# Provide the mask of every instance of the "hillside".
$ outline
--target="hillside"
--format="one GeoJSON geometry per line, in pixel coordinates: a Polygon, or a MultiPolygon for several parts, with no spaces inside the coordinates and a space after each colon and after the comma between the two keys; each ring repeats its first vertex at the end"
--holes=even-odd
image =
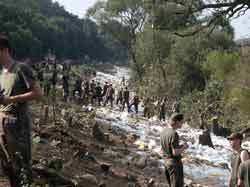
{"type": "MultiPolygon", "coordinates": [[[[15,56],[20,59],[29,58],[40,59],[44,57],[50,49],[58,58],[68,59],[66,58],[75,59],[80,59],[89,58],[96,61],[112,61],[117,55],[118,51],[121,51],[121,47],[115,42],[109,34],[102,32],[94,22],[88,19],[80,19],[64,10],[58,3],[54,3],[50,0],[22,0],[18,1],[10,0],[2,0],[0,3],[0,21],[1,25],[0,32],[9,35],[12,40],[13,46],[15,46],[15,56]]],[[[125,58],[122,54],[120,58],[125,58]]]]}

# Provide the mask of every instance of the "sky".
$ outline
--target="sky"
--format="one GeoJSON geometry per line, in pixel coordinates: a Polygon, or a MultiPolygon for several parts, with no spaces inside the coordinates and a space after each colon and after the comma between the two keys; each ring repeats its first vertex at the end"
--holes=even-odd
{"type": "MultiPolygon", "coordinates": [[[[76,15],[77,15],[81,18],[83,18],[88,8],[89,8],[94,5],[94,3],[98,0],[54,0],[52,1],[57,1],[60,5],[64,6],[65,9],[70,12],[76,15]]],[[[248,11],[246,15],[243,16],[232,21],[233,26],[235,29],[235,39],[250,37],[250,11],[248,11]]]]}

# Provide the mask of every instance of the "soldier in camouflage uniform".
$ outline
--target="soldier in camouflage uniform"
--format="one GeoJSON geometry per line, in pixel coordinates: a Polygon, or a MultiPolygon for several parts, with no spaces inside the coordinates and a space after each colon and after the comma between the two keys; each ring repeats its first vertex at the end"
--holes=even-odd
{"type": "Polygon", "coordinates": [[[44,77],[43,84],[43,88],[45,96],[48,97],[50,94],[51,86],[52,76],[52,72],[51,72],[48,64],[46,64],[45,67],[44,77]]]}
{"type": "Polygon", "coordinates": [[[42,93],[40,88],[36,81],[33,73],[29,67],[24,64],[14,62],[11,56],[11,49],[8,38],[4,36],[0,36],[0,63],[1,67],[0,74],[0,85],[2,90],[2,94],[0,98],[0,154],[1,168],[10,181],[11,187],[29,186],[31,179],[31,129],[31,120],[28,105],[28,101],[41,97],[42,93]]]}

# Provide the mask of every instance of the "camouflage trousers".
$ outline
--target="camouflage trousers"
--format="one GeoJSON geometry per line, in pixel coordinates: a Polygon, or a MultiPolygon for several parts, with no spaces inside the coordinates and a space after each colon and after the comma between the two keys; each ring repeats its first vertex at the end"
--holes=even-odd
{"type": "Polygon", "coordinates": [[[167,159],[165,162],[165,173],[166,177],[169,187],[184,187],[184,178],[183,169],[183,165],[181,160],[171,159],[167,159]]]}
{"type": "Polygon", "coordinates": [[[0,153],[1,167],[3,174],[7,176],[9,180],[12,187],[26,187],[30,185],[32,175],[31,170],[31,151],[30,128],[30,121],[28,116],[23,116],[19,118],[9,115],[3,114],[5,113],[0,112],[0,153]]]}

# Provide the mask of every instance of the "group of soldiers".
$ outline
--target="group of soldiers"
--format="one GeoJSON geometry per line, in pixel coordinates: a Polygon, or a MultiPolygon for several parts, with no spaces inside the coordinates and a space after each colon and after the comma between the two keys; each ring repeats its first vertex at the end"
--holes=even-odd
{"type": "MultiPolygon", "coordinates": [[[[78,102],[82,102],[86,104],[90,104],[89,103],[93,106],[104,106],[110,105],[112,108],[114,104],[114,101],[116,105],[120,106],[121,111],[124,111],[126,106],[128,112],[131,112],[132,106],[134,106],[134,110],[137,114],[138,113],[138,109],[139,103],[140,102],[139,97],[135,94],[132,98],[131,95],[131,90],[130,92],[127,86],[123,87],[122,86],[118,89],[117,90],[117,94],[112,84],[106,81],[102,87],[101,83],[94,80],[88,81],[89,80],[83,81],[81,80],[83,79],[77,79],[73,87],[72,94],[73,98],[77,100],[78,102]]],[[[67,99],[69,95],[68,89],[68,86],[65,86],[65,82],[63,80],[63,92],[64,100],[68,100],[67,99]]]]}
{"type": "MultiPolygon", "coordinates": [[[[53,90],[55,91],[56,86],[60,84],[57,83],[60,82],[61,84],[63,99],[64,102],[75,101],[80,104],[86,104],[86,105],[90,104],[93,106],[105,106],[109,105],[113,108],[114,103],[120,107],[121,111],[124,111],[126,106],[128,112],[132,112],[132,108],[134,105],[134,111],[138,114],[138,108],[140,101],[139,96],[134,93],[132,97],[131,91],[129,91],[128,87],[125,82],[125,78],[123,76],[120,86],[115,94],[115,89],[111,83],[107,81],[104,84],[95,80],[96,79],[89,80],[89,77],[85,79],[78,75],[71,79],[72,72],[70,72],[70,66],[67,64],[63,64],[62,69],[61,77],[59,80],[58,72],[57,68],[48,64],[44,64],[37,68],[37,73],[40,83],[43,88],[45,96],[49,96],[53,90]]],[[[95,77],[95,75],[92,76],[95,77]]]]}
{"type": "MultiPolygon", "coordinates": [[[[149,119],[150,118],[157,115],[160,121],[165,121],[167,115],[173,112],[179,112],[180,104],[177,100],[171,103],[167,97],[160,98],[160,99],[152,97],[145,98],[141,98],[136,94],[128,89],[125,78],[123,76],[118,88],[114,88],[111,82],[106,81],[105,83],[96,81],[95,78],[89,81],[89,77],[85,79],[78,75],[74,79],[70,77],[70,66],[64,63],[62,71],[61,82],[63,93],[63,101],[67,102],[73,99],[75,101],[80,104],[90,104],[93,106],[105,106],[109,105],[113,108],[114,103],[120,107],[121,111],[124,111],[126,107],[128,112],[135,111],[133,112],[138,113],[139,104],[142,100],[144,109],[143,112],[143,116],[149,119]],[[73,81],[72,85],[70,83],[73,81]],[[171,105],[171,108],[168,107],[171,105]]],[[[58,81],[58,71],[53,71],[56,69],[54,66],[50,67],[48,65],[44,65],[44,68],[38,68],[38,77],[44,90],[45,96],[49,96],[51,89],[51,87],[55,88],[58,81]],[[41,69],[44,69],[43,74],[41,69]]]]}

